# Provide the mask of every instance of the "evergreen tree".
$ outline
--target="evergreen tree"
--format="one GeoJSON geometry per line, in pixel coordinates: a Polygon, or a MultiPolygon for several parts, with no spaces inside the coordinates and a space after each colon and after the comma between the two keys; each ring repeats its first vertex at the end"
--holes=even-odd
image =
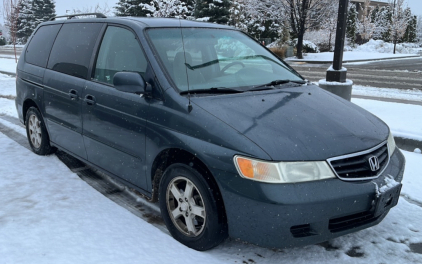
{"type": "Polygon", "coordinates": [[[25,43],[26,43],[33,31],[33,18],[32,1],[30,0],[21,0],[18,5],[19,11],[19,13],[17,23],[17,34],[18,42],[25,43]]]}
{"type": "Polygon", "coordinates": [[[32,26],[32,30],[36,30],[34,29],[41,23],[47,21],[51,18],[56,16],[55,11],[55,4],[54,0],[32,0],[32,8],[31,8],[33,15],[32,26]]]}
{"type": "Polygon", "coordinates": [[[150,4],[141,4],[142,7],[146,10],[150,11],[151,15],[148,14],[147,16],[158,17],[168,17],[185,18],[188,11],[185,5],[185,3],[180,0],[151,0],[150,4]]]}
{"type": "Polygon", "coordinates": [[[150,4],[151,0],[118,0],[120,1],[116,4],[118,5],[113,8],[116,9],[115,15],[118,16],[137,16],[146,17],[147,15],[151,15],[151,12],[143,7],[143,4],[150,4]]]}
{"type": "Polygon", "coordinates": [[[375,28],[373,36],[374,39],[380,39],[386,42],[389,42],[391,37],[390,31],[391,19],[391,15],[392,15],[391,11],[390,6],[375,9],[372,15],[372,20],[375,24],[375,28]]]}
{"type": "Polygon", "coordinates": [[[355,43],[357,31],[357,27],[358,13],[356,9],[356,5],[352,4],[349,9],[348,11],[347,24],[346,32],[346,36],[349,41],[353,46],[355,43]]]}
{"type": "Polygon", "coordinates": [[[400,38],[399,42],[408,42],[408,43],[412,42],[416,42],[416,38],[417,22],[417,17],[412,15],[411,10],[410,8],[406,8],[404,11],[404,16],[409,17],[409,20],[408,20],[405,32],[402,38],[400,38]]]}
{"type": "Polygon", "coordinates": [[[194,0],[181,0],[180,2],[184,3],[184,5],[187,9],[187,12],[185,13],[186,19],[194,20],[195,10],[196,1],[194,0]]]}
{"type": "Polygon", "coordinates": [[[230,15],[229,11],[231,4],[229,0],[197,0],[195,11],[195,18],[208,18],[208,22],[214,22],[220,24],[227,24],[229,21],[229,15],[230,15]]]}

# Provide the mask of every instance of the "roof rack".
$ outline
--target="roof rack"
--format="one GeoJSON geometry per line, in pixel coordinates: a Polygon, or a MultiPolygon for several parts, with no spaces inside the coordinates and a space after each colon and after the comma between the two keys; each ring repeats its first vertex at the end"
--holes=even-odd
{"type": "Polygon", "coordinates": [[[54,17],[49,20],[49,21],[53,21],[57,18],[62,18],[66,17],[68,19],[72,19],[78,16],[82,16],[95,15],[97,19],[98,18],[107,18],[104,14],[100,13],[83,13],[79,14],[75,14],[59,16],[54,17]]]}

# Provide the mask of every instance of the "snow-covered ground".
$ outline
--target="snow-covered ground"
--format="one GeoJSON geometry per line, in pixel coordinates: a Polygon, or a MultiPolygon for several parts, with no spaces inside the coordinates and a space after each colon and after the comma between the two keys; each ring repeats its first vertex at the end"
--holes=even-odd
{"type": "Polygon", "coordinates": [[[0,55],[3,57],[0,57],[0,71],[15,73],[16,71],[16,67],[17,65],[15,61],[14,56],[10,55],[0,55]]]}
{"type": "Polygon", "coordinates": [[[417,140],[422,141],[422,106],[418,105],[405,104],[388,102],[384,102],[371,100],[359,99],[353,98],[352,102],[358,105],[379,117],[380,118],[389,125],[392,132],[394,136],[396,136],[413,139],[417,140]]]}
{"type": "Polygon", "coordinates": [[[363,86],[357,85],[353,85],[352,94],[353,95],[361,95],[379,97],[385,98],[398,99],[416,101],[422,101],[422,91],[418,90],[409,90],[389,88],[380,88],[363,86]]]}
{"type": "MultiPolygon", "coordinates": [[[[394,46],[392,43],[388,43],[381,40],[371,40],[363,45],[359,45],[354,48],[348,47],[344,49],[348,51],[344,51],[343,61],[352,62],[356,61],[379,60],[386,59],[403,58],[416,56],[421,54],[422,49],[417,47],[417,45],[405,43],[406,44],[396,44],[396,54],[393,54],[394,46]]],[[[332,52],[324,52],[320,53],[310,53],[304,54],[304,58],[300,60],[294,57],[288,58],[285,60],[290,61],[309,61],[322,62],[332,62],[334,53],[332,52]]]]}
{"type": "MultiPolygon", "coordinates": [[[[381,53],[366,51],[345,51],[343,57],[343,61],[351,62],[355,61],[370,60],[376,60],[389,59],[400,58],[413,57],[418,55],[416,54],[397,54],[381,53]]],[[[307,53],[302,60],[295,58],[296,57],[287,58],[286,61],[312,61],[324,63],[328,63],[333,61],[334,52],[324,52],[320,53],[307,53]]]]}
{"type": "MultiPolygon", "coordinates": [[[[7,127],[21,135],[25,135],[25,129],[1,118],[4,114],[17,117],[14,101],[0,97],[0,263],[10,264],[21,263],[197,263],[390,263],[422,263],[422,230],[422,183],[421,172],[422,154],[404,152],[407,160],[403,184],[402,196],[399,203],[379,225],[359,232],[334,239],[325,244],[282,250],[270,250],[230,240],[207,252],[199,252],[189,249],[177,242],[167,234],[103,196],[72,172],[54,155],[46,157],[37,156],[8,137],[1,133],[1,127],[7,127]]],[[[371,111],[386,121],[392,129],[422,136],[422,106],[417,106],[358,99],[354,99],[353,102],[371,111]]],[[[0,75],[0,95],[14,95],[15,87],[13,78],[0,75]]]]}

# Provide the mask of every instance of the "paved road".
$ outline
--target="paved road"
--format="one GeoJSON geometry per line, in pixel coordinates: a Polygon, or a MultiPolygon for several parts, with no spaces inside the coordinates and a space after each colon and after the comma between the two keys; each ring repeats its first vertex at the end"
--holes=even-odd
{"type": "MultiPolygon", "coordinates": [[[[346,64],[344,65],[348,70],[347,78],[353,80],[356,85],[379,87],[386,88],[413,89],[422,90],[422,58],[417,58],[413,59],[391,60],[359,64],[346,64]]],[[[326,71],[330,64],[319,64],[293,63],[293,62],[289,64],[310,81],[317,81],[321,79],[325,79],[326,71]]]]}

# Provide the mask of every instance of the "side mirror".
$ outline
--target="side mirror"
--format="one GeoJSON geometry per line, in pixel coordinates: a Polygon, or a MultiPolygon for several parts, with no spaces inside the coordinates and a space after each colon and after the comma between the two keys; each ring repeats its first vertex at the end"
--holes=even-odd
{"type": "Polygon", "coordinates": [[[140,94],[145,93],[146,83],[142,76],[138,73],[134,72],[118,72],[114,75],[113,80],[113,84],[116,89],[123,92],[133,93],[140,94]]]}

